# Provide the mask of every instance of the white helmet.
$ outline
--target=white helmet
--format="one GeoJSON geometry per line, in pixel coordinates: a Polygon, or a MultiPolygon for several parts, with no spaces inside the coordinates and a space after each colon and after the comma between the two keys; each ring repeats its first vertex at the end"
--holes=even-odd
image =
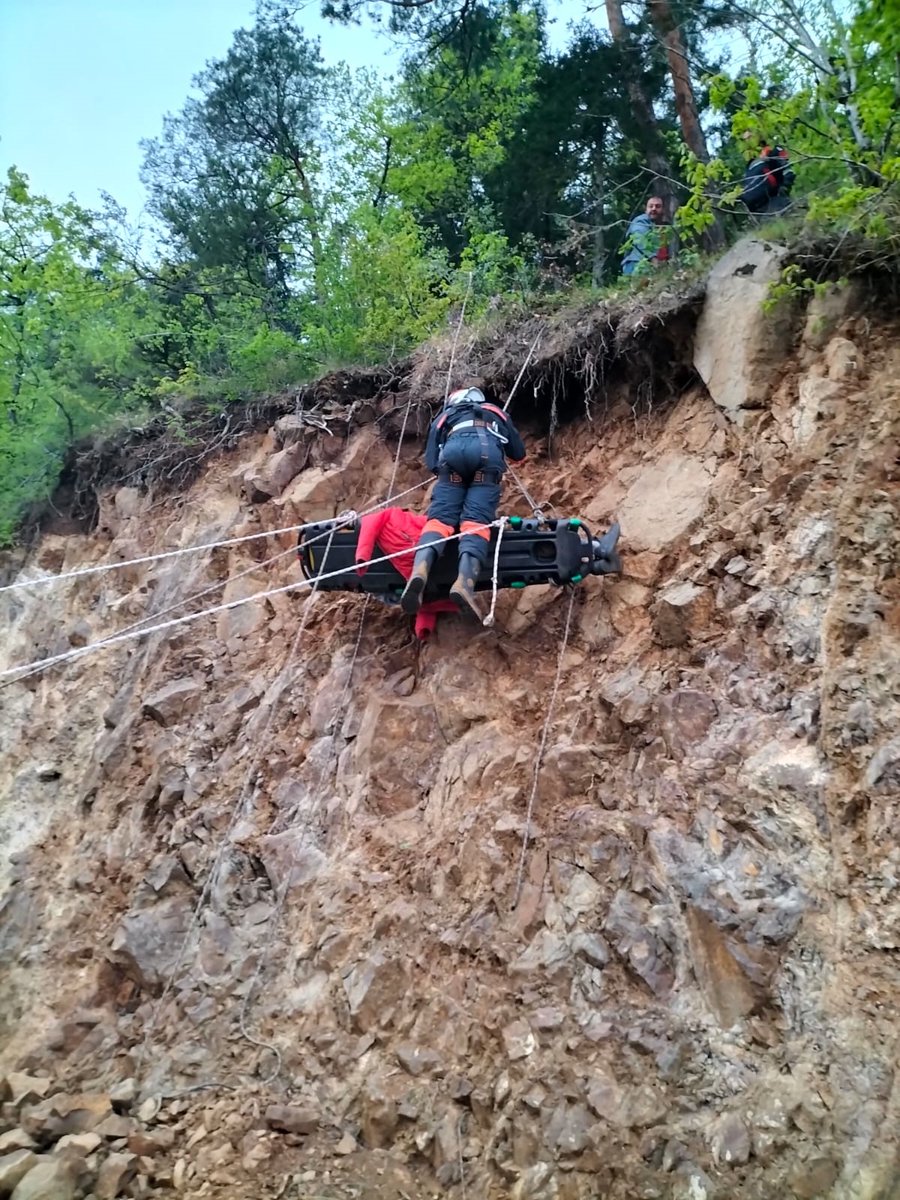
{"type": "Polygon", "coordinates": [[[453,391],[448,397],[446,401],[446,407],[467,403],[480,405],[485,403],[485,397],[483,392],[477,387],[466,387],[453,391]]]}

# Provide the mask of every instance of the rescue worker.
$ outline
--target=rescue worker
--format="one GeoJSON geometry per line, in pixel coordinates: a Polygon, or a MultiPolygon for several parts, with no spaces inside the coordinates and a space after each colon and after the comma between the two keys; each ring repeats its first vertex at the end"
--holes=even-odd
{"type": "Polygon", "coordinates": [[[486,563],[490,540],[490,525],[496,518],[500,497],[500,486],[507,459],[516,464],[525,458],[525,445],[511,420],[501,408],[487,402],[483,392],[477,387],[463,387],[450,394],[441,413],[431,423],[425,450],[425,464],[437,477],[423,531],[420,537],[410,578],[400,601],[406,613],[417,613],[430,572],[450,535],[460,530],[458,575],[449,592],[460,611],[468,608],[481,619],[475,598],[475,585],[486,563]]]}
{"type": "Polygon", "coordinates": [[[748,165],[743,181],[743,189],[739,198],[754,215],[767,216],[783,212],[791,206],[790,192],[795,181],[795,173],[790,169],[788,152],[782,147],[765,145],[757,158],[748,165]]]}
{"type": "Polygon", "coordinates": [[[633,218],[628,227],[623,245],[626,250],[621,266],[621,273],[626,276],[632,275],[647,263],[658,266],[668,261],[670,256],[669,239],[671,235],[671,227],[665,223],[665,202],[661,196],[652,196],[647,199],[644,213],[633,218]]]}
{"type": "MultiPolygon", "coordinates": [[[[405,580],[409,579],[414,563],[415,547],[426,523],[426,516],[399,508],[387,508],[367,515],[361,519],[356,548],[356,572],[363,577],[369,560],[380,555],[389,555],[408,548],[409,552],[391,560],[394,566],[405,580]]],[[[438,613],[458,612],[456,604],[449,600],[435,600],[422,605],[415,615],[415,636],[421,641],[427,640],[435,631],[438,613]]]]}

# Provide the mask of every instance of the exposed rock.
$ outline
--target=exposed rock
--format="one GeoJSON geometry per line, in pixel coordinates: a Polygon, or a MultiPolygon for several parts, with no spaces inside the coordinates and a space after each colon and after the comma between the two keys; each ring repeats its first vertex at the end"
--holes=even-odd
{"type": "Polygon", "coordinates": [[[537,1047],[537,1042],[531,1029],[526,1021],[515,1021],[503,1028],[502,1033],[503,1042],[508,1058],[513,1061],[525,1058],[531,1055],[537,1047]]]}
{"type": "Polygon", "coordinates": [[[608,963],[610,951],[606,941],[599,935],[586,932],[578,932],[572,939],[571,945],[574,952],[585,959],[594,966],[602,968],[608,963]]]}
{"type": "Polygon", "coordinates": [[[659,461],[644,468],[629,488],[618,510],[623,534],[629,546],[639,550],[662,551],[688,531],[704,512],[713,480],[700,460],[681,453],[669,452],[661,457],[659,461]]]}
{"type": "Polygon", "coordinates": [[[679,759],[684,757],[687,748],[704,738],[718,716],[718,708],[714,699],[708,694],[694,689],[684,688],[660,698],[658,702],[659,725],[669,754],[679,759]]]}
{"type": "Polygon", "coordinates": [[[363,1090],[361,1123],[363,1143],[370,1148],[379,1148],[391,1145],[400,1122],[400,1108],[397,1095],[387,1082],[379,1078],[368,1079],[363,1090]]]}
{"type": "Polygon", "coordinates": [[[12,1193],[12,1200],[75,1200],[75,1185],[68,1165],[57,1159],[42,1159],[22,1178],[12,1193]]]}
{"type": "Polygon", "coordinates": [[[38,1156],[29,1149],[22,1148],[0,1157],[0,1195],[9,1195],[15,1188],[19,1182],[39,1161],[38,1156]]]}
{"type": "Polygon", "coordinates": [[[300,443],[308,443],[315,432],[315,427],[301,414],[287,414],[276,421],[271,430],[274,440],[280,449],[300,443]]]}
{"type": "Polygon", "coordinates": [[[757,1006],[758,999],[749,980],[729,949],[725,936],[705,914],[693,906],[688,906],[684,912],[694,973],[709,1006],[723,1029],[728,1029],[753,1012],[757,1006]]]}
{"type": "Polygon", "coordinates": [[[171,1150],[175,1144],[175,1132],[168,1127],[160,1127],[150,1132],[137,1132],[130,1134],[127,1140],[127,1149],[139,1157],[151,1158],[171,1150]]]}
{"type": "Polygon", "coordinates": [[[645,673],[640,667],[632,666],[618,674],[606,677],[598,690],[602,699],[612,707],[615,714],[624,725],[637,725],[646,720],[652,710],[652,695],[650,689],[645,685],[648,681],[645,673]]]}
{"type": "Polygon", "coordinates": [[[60,1138],[55,1147],[56,1151],[71,1149],[85,1156],[90,1155],[103,1144],[103,1139],[98,1132],[89,1132],[87,1133],[66,1135],[60,1138]]]}
{"type": "Polygon", "coordinates": [[[864,283],[859,279],[829,283],[818,289],[810,298],[807,309],[803,337],[804,345],[813,350],[821,350],[831,338],[838,326],[863,303],[864,283]]]}
{"type": "Polygon", "coordinates": [[[192,678],[184,678],[171,682],[145,699],[142,705],[143,713],[164,726],[176,725],[198,710],[203,694],[204,688],[202,683],[192,678]]]}
{"type": "Polygon", "coordinates": [[[840,382],[852,379],[861,373],[864,365],[862,355],[855,343],[846,338],[836,337],[829,341],[825,349],[824,357],[829,378],[840,382]]]}
{"type": "Polygon", "coordinates": [[[893,738],[875,750],[866,767],[865,777],[868,787],[896,791],[900,786],[900,735],[893,738]]]}
{"type": "Polygon", "coordinates": [[[94,1188],[95,1194],[99,1200],[113,1200],[122,1193],[123,1189],[131,1178],[136,1174],[138,1161],[135,1155],[130,1153],[112,1153],[105,1159],[100,1168],[94,1188]]]}
{"type": "MultiPolygon", "coordinates": [[[[539,1200],[767,1200],[795,1195],[886,1196],[892,1176],[895,1054],[891,957],[898,950],[900,782],[896,669],[896,336],[875,313],[831,331],[829,351],[775,356],[781,378],[731,423],[699,384],[635,417],[633,361],[664,363],[690,342],[691,307],[639,324],[659,300],[637,291],[612,337],[636,342],[605,382],[603,422],[582,422],[568,403],[549,455],[529,424],[526,486],[561,512],[626,513],[625,578],[587,580],[575,592],[569,641],[556,669],[569,594],[555,587],[502,594],[491,631],[448,618],[433,641],[418,647],[401,612],[348,594],[282,595],[120,648],[2,689],[0,800],[0,1006],[4,1067],[28,1076],[25,1093],[3,1084],[0,1157],[24,1151],[63,1162],[79,1195],[235,1197],[269,1194],[431,1200],[435,1192],[539,1200]],[[554,705],[531,811],[531,781],[551,694],[554,705]],[[141,713],[162,691],[172,709],[141,713]],[[305,637],[287,662],[301,619],[305,637]]],[[[370,432],[362,442],[332,378],[259,403],[254,411],[301,414],[278,431],[225,444],[192,486],[117,513],[109,495],[100,504],[120,532],[46,536],[30,551],[29,578],[241,535],[352,506],[362,510],[423,480],[418,438],[443,387],[429,349],[383,373],[346,372],[344,391],[367,407],[370,432]],[[224,492],[291,443],[309,451],[309,465],[257,513],[224,492]],[[340,435],[309,431],[309,402],[340,435]],[[394,474],[396,443],[408,395],[415,399],[394,474]]],[[[231,600],[297,579],[290,533],[177,561],[155,561],[59,587],[0,594],[0,669],[99,634],[104,611],[123,624],[177,607],[213,583],[231,600]]],[[[591,308],[589,356],[608,353],[610,330],[591,308]]],[[[459,355],[500,367],[496,347],[460,345],[459,355]]]]}
{"type": "Polygon", "coordinates": [[[362,1032],[391,1025],[398,1004],[403,997],[408,986],[408,978],[405,966],[399,960],[387,958],[377,952],[354,967],[344,980],[344,986],[354,1027],[362,1032]]]}
{"type": "Polygon", "coordinates": [[[0,1134],[0,1155],[4,1155],[17,1150],[35,1148],[37,1144],[32,1136],[20,1128],[16,1128],[0,1134]]]}
{"type": "Polygon", "coordinates": [[[811,375],[802,376],[798,385],[799,401],[791,416],[794,435],[799,445],[805,445],[817,432],[820,417],[827,415],[829,411],[840,398],[843,390],[841,386],[831,380],[811,375]]]}
{"type": "Polygon", "coordinates": [[[440,1056],[431,1049],[409,1043],[400,1043],[397,1047],[396,1052],[397,1060],[406,1072],[415,1078],[434,1069],[440,1062],[440,1056]]]}
{"type": "Polygon", "coordinates": [[[216,618],[216,633],[218,640],[232,651],[236,651],[244,639],[250,639],[261,630],[266,620],[265,601],[239,603],[265,590],[270,583],[263,574],[237,576],[226,583],[221,599],[222,604],[235,604],[233,608],[219,612],[216,618]]]}
{"type": "Polygon", "coordinates": [[[670,951],[663,941],[650,928],[652,913],[651,905],[644,899],[620,890],[616,895],[610,908],[605,927],[620,954],[626,959],[631,967],[657,996],[664,997],[670,993],[675,979],[670,951]]]}
{"type": "Polygon", "coordinates": [[[823,764],[816,748],[806,743],[785,744],[773,739],[746,760],[742,770],[742,778],[750,785],[763,791],[774,792],[786,788],[814,802],[827,778],[823,764]]]}
{"type": "Polygon", "coordinates": [[[713,607],[713,599],[708,589],[686,581],[671,585],[660,593],[653,610],[653,629],[660,646],[672,647],[685,645],[704,631],[708,623],[713,607]]]}
{"type": "Polygon", "coordinates": [[[260,503],[281,494],[287,486],[297,475],[303,466],[308,453],[306,446],[298,442],[294,442],[269,457],[262,464],[251,469],[244,477],[244,487],[248,500],[252,503],[260,503]]]}
{"type": "Polygon", "coordinates": [[[542,802],[557,803],[564,801],[576,802],[582,800],[589,792],[595,778],[602,773],[602,762],[594,745],[558,742],[545,753],[539,778],[539,796],[542,802]]]}
{"type": "Polygon", "coordinates": [[[792,1171],[788,1182],[797,1200],[816,1200],[827,1195],[838,1177],[840,1170],[839,1164],[832,1158],[826,1155],[820,1155],[797,1165],[792,1171]]]}
{"type": "Polygon", "coordinates": [[[75,1094],[59,1093],[36,1105],[24,1108],[21,1115],[21,1122],[24,1129],[35,1136],[51,1135],[55,1140],[66,1134],[83,1133],[93,1129],[112,1113],[108,1095],[97,1093],[81,1093],[75,1094]]]}
{"type": "Polygon", "coordinates": [[[354,751],[358,768],[365,772],[369,804],[380,814],[388,816],[415,806],[434,780],[440,761],[439,747],[444,737],[433,705],[423,697],[402,698],[373,696],[365,710],[354,751]]]}
{"type": "Polygon", "coordinates": [[[749,1159],[751,1151],[751,1141],[749,1131],[744,1121],[734,1112],[725,1115],[715,1123],[710,1138],[710,1146],[716,1166],[740,1166],[746,1164],[749,1159]]]}
{"type": "Polygon", "coordinates": [[[314,1132],[318,1129],[320,1122],[320,1113],[314,1108],[308,1106],[288,1105],[270,1105],[265,1112],[265,1122],[272,1128],[281,1132],[297,1134],[309,1134],[314,1132]]]}
{"type": "Polygon", "coordinates": [[[756,238],[748,237],[740,240],[715,265],[709,276],[704,307],[697,325],[694,342],[694,364],[715,402],[732,417],[742,409],[765,407],[771,390],[780,377],[793,330],[793,313],[783,305],[771,314],[763,309],[770,285],[778,281],[785,258],[785,249],[756,238]]]}
{"type": "Polygon", "coordinates": [[[18,1105],[26,1102],[30,1103],[41,1099],[49,1093],[53,1086],[53,1081],[48,1077],[39,1077],[20,1072],[10,1072],[4,1080],[12,1103],[18,1105]]]}
{"type": "Polygon", "coordinates": [[[610,1073],[594,1069],[587,1079],[587,1098],[590,1108],[596,1115],[621,1128],[639,1128],[654,1125],[666,1115],[666,1105],[664,1097],[656,1090],[648,1086],[629,1088],[622,1087],[610,1073]]]}
{"type": "Polygon", "coordinates": [[[258,839],[257,845],[259,854],[276,895],[282,895],[285,890],[303,886],[316,879],[327,868],[328,859],[320,849],[309,842],[307,833],[303,830],[290,829],[278,834],[266,835],[258,839]]]}
{"type": "Polygon", "coordinates": [[[183,941],[190,927],[193,905],[185,895],[175,895],[145,909],[126,914],[112,939],[111,950],[114,961],[120,963],[132,978],[143,986],[153,986],[169,974],[177,962],[183,941]]]}
{"type": "Polygon", "coordinates": [[[570,1155],[579,1154],[592,1144],[591,1128],[593,1124],[585,1106],[581,1104],[569,1104],[563,1102],[557,1105],[549,1119],[545,1133],[546,1142],[562,1155],[570,1155]]]}

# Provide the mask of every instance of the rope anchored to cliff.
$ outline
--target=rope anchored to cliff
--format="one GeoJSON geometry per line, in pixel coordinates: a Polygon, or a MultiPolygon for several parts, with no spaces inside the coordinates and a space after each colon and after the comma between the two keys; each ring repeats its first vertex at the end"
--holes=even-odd
{"type": "Polygon", "coordinates": [[[521,852],[517,871],[512,906],[513,910],[517,907],[521,893],[531,822],[548,735],[563,671],[564,658],[569,636],[575,596],[575,590],[570,588],[568,605],[563,635],[559,650],[555,678],[548,704],[533,770],[531,790],[527,805],[521,852]]]}

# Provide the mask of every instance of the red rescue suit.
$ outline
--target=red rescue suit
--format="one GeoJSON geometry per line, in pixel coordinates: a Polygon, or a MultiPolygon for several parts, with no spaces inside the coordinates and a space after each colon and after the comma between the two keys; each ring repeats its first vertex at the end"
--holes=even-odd
{"type": "MultiPolygon", "coordinates": [[[[388,508],[366,515],[361,519],[356,552],[357,572],[361,577],[366,571],[365,562],[380,555],[376,553],[376,544],[381,556],[408,550],[391,561],[405,581],[412,571],[417,542],[426,522],[426,516],[398,508],[388,508]]],[[[438,613],[458,613],[458,606],[448,599],[427,602],[421,606],[415,620],[415,636],[424,641],[434,632],[438,613]]]]}

